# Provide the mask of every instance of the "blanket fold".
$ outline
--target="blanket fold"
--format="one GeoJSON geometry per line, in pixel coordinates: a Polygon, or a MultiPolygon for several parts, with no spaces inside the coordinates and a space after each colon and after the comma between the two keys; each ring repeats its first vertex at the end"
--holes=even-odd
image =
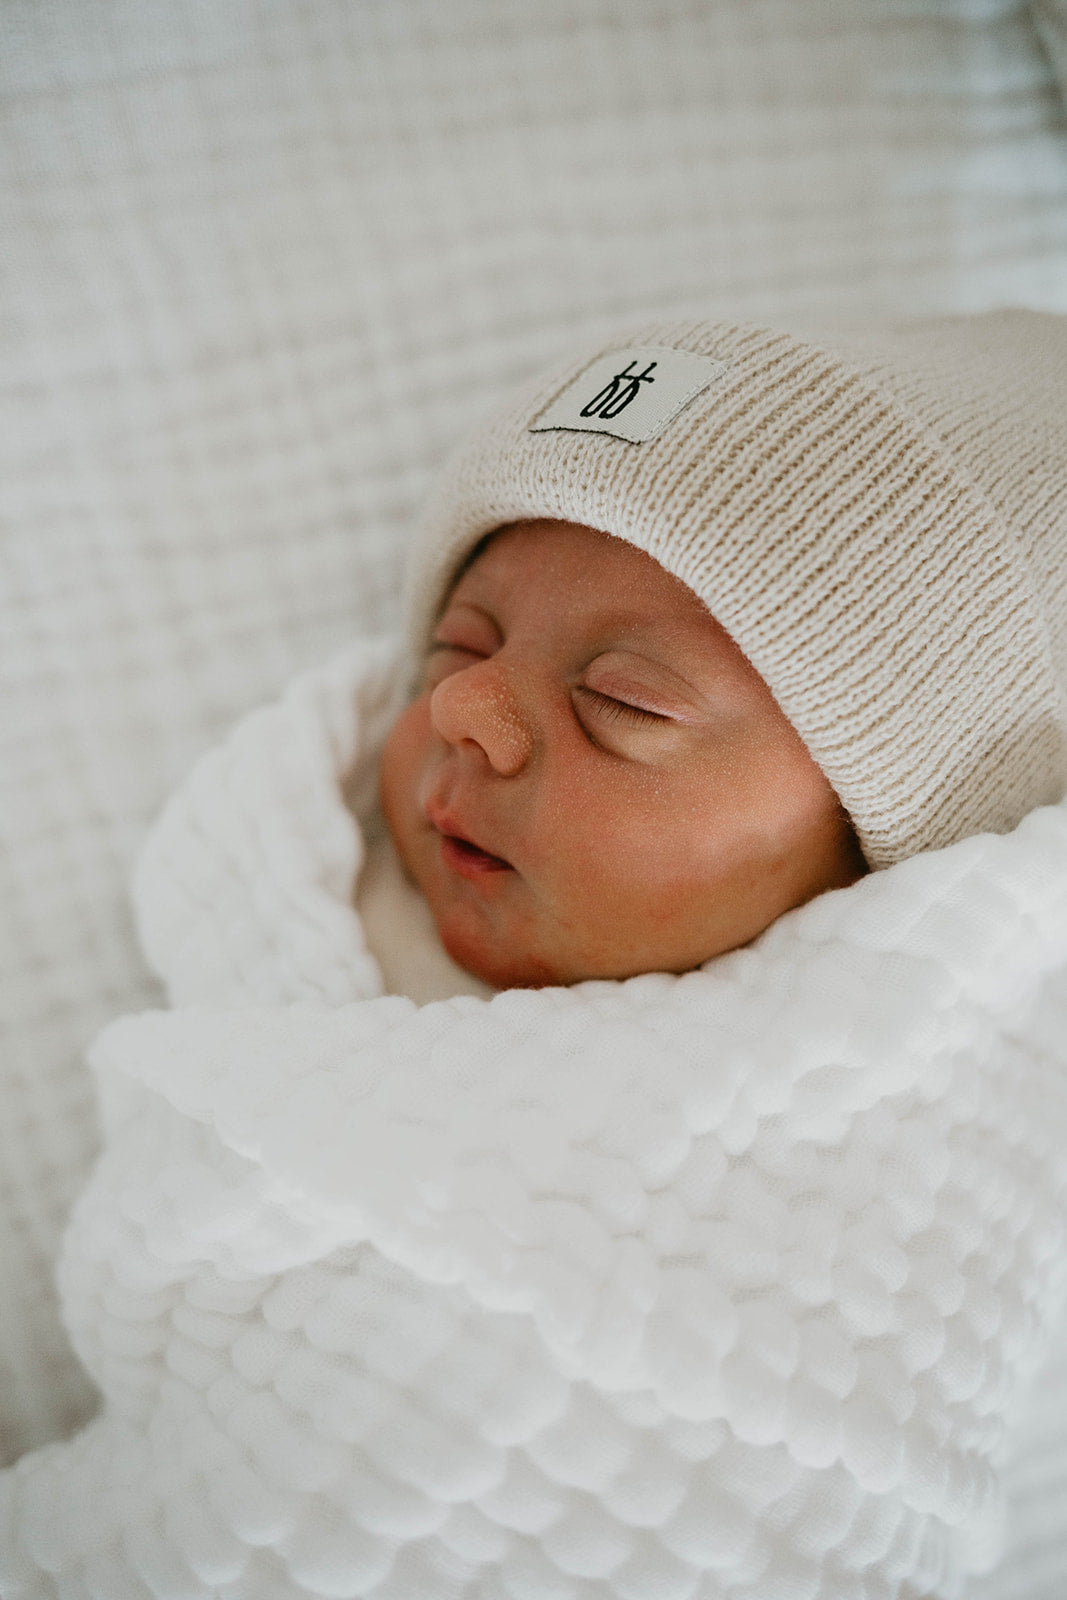
{"type": "Polygon", "coordinates": [[[966,1574],[996,1559],[1001,1508],[997,1469],[1025,1383],[1041,1357],[1064,1300],[1067,1175],[1067,807],[1036,810],[1010,836],[985,835],[893,867],[787,915],[753,944],[693,972],[417,1004],[383,990],[353,902],[380,743],[405,693],[402,656],[392,641],[353,647],[246,722],[196,769],[148,841],[135,884],[142,936],[175,1007],[115,1021],[91,1047],[105,1127],[104,1152],[69,1226],[59,1278],[71,1338],[104,1396],[99,1417],[78,1439],[35,1453],[0,1478],[0,1591],[14,1597],[375,1596],[375,1600],[710,1597],[876,1600],[961,1593],[966,1574]]]}

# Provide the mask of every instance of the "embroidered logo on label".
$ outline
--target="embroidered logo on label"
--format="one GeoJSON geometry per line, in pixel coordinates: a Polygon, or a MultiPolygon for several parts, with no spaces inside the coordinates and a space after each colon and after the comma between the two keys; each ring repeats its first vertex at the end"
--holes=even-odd
{"type": "Polygon", "coordinates": [[[529,431],[575,430],[605,434],[637,444],[656,438],[684,408],[725,374],[729,363],[683,351],[654,345],[616,350],[597,358],[551,402],[530,426],[529,431]]]}

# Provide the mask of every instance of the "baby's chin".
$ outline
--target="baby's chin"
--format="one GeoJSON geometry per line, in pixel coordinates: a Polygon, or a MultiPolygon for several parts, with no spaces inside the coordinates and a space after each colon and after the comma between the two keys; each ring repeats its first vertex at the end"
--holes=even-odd
{"type": "Polygon", "coordinates": [[[555,987],[575,982],[580,978],[563,975],[559,969],[535,954],[518,949],[503,949],[488,946],[485,941],[447,919],[439,919],[437,925],[442,944],[450,958],[465,971],[495,989],[555,987]]]}
{"type": "Polygon", "coordinates": [[[489,941],[481,930],[473,931],[447,916],[436,918],[439,937],[450,958],[464,970],[495,989],[563,987],[590,980],[620,981],[652,971],[673,970],[653,956],[631,951],[624,960],[604,953],[562,951],[556,954],[524,949],[517,942],[506,949],[489,941]]]}

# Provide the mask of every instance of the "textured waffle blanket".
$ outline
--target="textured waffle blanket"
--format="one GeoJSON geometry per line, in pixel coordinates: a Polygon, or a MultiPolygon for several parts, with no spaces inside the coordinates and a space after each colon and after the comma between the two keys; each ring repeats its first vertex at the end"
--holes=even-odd
{"type": "Polygon", "coordinates": [[[1007,837],[983,836],[904,863],[788,915],[750,946],[692,973],[429,1003],[386,995],[353,904],[381,739],[404,693],[394,645],[359,644],[245,722],[194,770],[149,839],[135,887],[143,939],[174,1006],[114,1022],[92,1046],[105,1128],[105,1149],[67,1232],[59,1279],[70,1337],[103,1394],[99,1416],[78,1438],[37,1451],[0,1477],[0,1593],[109,1600],[373,1596],[377,1600],[712,1600],[880,1600],[961,1594],[967,1573],[995,1559],[999,1534],[998,1460],[1063,1298],[1067,1177],[1067,810],[1043,808],[1007,837]]]}

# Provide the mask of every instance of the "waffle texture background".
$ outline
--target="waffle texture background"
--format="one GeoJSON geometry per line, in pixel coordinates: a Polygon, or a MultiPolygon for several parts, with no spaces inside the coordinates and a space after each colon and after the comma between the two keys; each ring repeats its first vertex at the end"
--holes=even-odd
{"type": "MultiPolygon", "coordinates": [[[[134,941],[126,887],[133,857],[165,795],[234,718],[360,629],[393,620],[398,573],[416,510],[443,453],[515,382],[583,339],[644,316],[743,316],[773,320],[978,309],[1005,303],[1067,310],[1067,169],[1062,102],[1028,8],[1017,0],[659,0],[647,3],[385,0],[169,0],[6,0],[0,80],[3,288],[0,298],[0,600],[1,1012],[6,1030],[0,1081],[0,1448],[5,1459],[79,1424],[97,1403],[61,1331],[50,1277],[60,1231],[98,1145],[97,1119],[83,1049],[99,1024],[160,995],[134,941]]],[[[1057,1475],[1051,1377],[1018,1512],[1030,1596],[1062,1593],[1067,1466],[1057,1475]]]]}

